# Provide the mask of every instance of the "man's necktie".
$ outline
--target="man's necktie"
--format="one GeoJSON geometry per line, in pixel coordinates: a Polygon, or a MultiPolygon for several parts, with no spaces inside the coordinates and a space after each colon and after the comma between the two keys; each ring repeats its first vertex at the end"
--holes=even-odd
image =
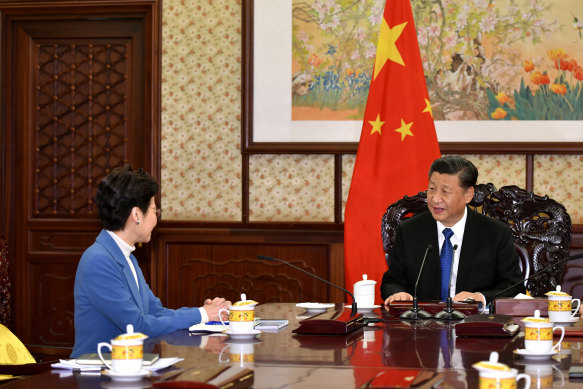
{"type": "Polygon", "coordinates": [[[453,260],[453,247],[451,243],[450,239],[453,235],[453,231],[449,228],[445,228],[443,231],[445,238],[442,248],[440,256],[441,274],[441,282],[440,297],[441,301],[445,301],[448,296],[449,282],[451,271],[452,264],[453,260]]]}

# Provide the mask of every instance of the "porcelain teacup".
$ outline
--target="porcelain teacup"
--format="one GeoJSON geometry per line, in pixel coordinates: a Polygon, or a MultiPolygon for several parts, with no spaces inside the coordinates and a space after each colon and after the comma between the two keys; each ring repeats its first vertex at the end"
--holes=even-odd
{"type": "Polygon", "coordinates": [[[257,302],[253,300],[247,300],[245,294],[241,294],[241,300],[233,304],[229,310],[223,309],[219,309],[219,315],[222,325],[228,325],[223,321],[221,313],[224,312],[228,313],[229,321],[229,328],[232,333],[251,333],[254,329],[254,319],[255,321],[254,310],[257,302]]]}
{"type": "Polygon", "coordinates": [[[556,351],[563,339],[565,334],[564,327],[558,326],[553,327],[553,323],[547,318],[540,317],[540,310],[535,310],[534,316],[522,319],[525,329],[525,338],[524,342],[526,351],[536,354],[544,354],[552,351],[556,351]],[[561,336],[558,342],[553,347],[553,333],[555,329],[561,329],[561,336]]]}
{"type": "Polygon", "coordinates": [[[111,340],[111,344],[106,342],[100,342],[97,347],[97,351],[100,359],[107,367],[117,374],[128,375],[136,374],[141,371],[143,362],[143,343],[147,336],[143,334],[134,332],[133,325],[128,324],[126,328],[127,332],[111,340]],[[101,349],[106,346],[111,352],[111,363],[104,359],[101,349]]]}
{"type": "Polygon", "coordinates": [[[517,382],[524,379],[524,388],[530,388],[531,379],[529,375],[525,374],[518,374],[517,370],[513,369],[506,365],[497,361],[499,356],[497,352],[491,352],[490,356],[488,361],[481,361],[472,366],[479,371],[479,389],[486,389],[494,388],[501,389],[513,389],[517,388],[517,382]]]}
{"type": "Polygon", "coordinates": [[[555,323],[564,323],[569,321],[575,317],[580,306],[580,299],[573,299],[571,295],[561,291],[561,285],[557,286],[555,291],[550,291],[545,294],[548,300],[548,315],[550,320],[555,323]],[[575,309],[573,309],[573,305],[577,305],[575,309]]]}
{"type": "Polygon", "coordinates": [[[359,281],[354,284],[354,298],[357,304],[357,308],[369,308],[374,306],[375,298],[375,289],[376,281],[367,279],[367,274],[362,274],[363,279],[359,281]]]}

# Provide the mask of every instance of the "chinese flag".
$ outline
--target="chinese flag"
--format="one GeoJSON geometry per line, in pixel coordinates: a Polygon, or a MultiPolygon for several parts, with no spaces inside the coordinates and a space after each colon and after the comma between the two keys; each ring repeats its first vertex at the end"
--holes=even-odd
{"type": "MultiPolygon", "coordinates": [[[[432,161],[440,157],[440,153],[424,76],[411,7],[409,0],[387,0],[381,25],[374,68],[353,175],[345,212],[344,240],[345,244],[345,287],[350,290],[355,282],[361,279],[363,274],[367,274],[369,279],[380,283],[383,274],[387,269],[381,238],[381,219],[388,206],[405,195],[412,195],[426,189],[428,181],[428,171],[432,161]]],[[[377,288],[377,304],[381,301],[377,288]]]]}

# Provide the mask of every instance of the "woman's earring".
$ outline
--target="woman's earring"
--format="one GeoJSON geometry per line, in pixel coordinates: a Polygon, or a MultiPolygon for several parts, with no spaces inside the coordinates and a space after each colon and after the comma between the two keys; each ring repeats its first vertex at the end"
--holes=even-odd
{"type": "Polygon", "coordinates": [[[138,224],[140,224],[140,220],[138,218],[137,223],[138,224]]]}

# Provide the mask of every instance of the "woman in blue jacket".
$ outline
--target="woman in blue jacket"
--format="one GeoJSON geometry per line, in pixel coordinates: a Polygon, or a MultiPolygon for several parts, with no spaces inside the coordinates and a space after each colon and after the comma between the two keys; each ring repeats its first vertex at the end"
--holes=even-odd
{"type": "Polygon", "coordinates": [[[95,200],[103,227],[94,244],[87,249],[82,256],[77,269],[74,290],[75,312],[75,344],[71,357],[75,358],[84,353],[94,353],[99,342],[109,341],[125,331],[127,324],[133,324],[135,331],[154,337],[210,320],[219,320],[219,308],[229,308],[231,303],[222,298],[207,299],[201,308],[184,307],[176,310],[163,307],[159,299],[153,295],[132,252],[135,248],[135,244],[149,242],[161,210],[156,207],[155,196],[158,192],[158,183],[142,169],[133,170],[128,166],[115,169],[102,180],[98,186],[95,200]]]}

